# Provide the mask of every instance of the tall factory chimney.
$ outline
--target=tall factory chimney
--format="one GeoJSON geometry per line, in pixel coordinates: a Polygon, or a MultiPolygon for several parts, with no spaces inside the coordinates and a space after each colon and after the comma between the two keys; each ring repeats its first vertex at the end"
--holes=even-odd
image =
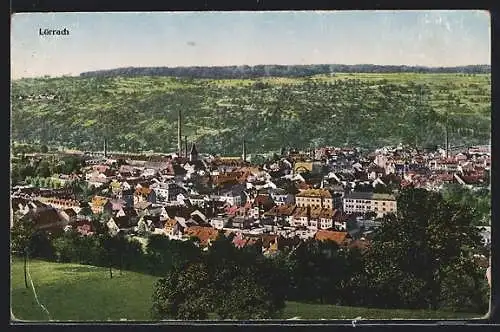
{"type": "Polygon", "coordinates": [[[243,152],[242,157],[244,162],[246,162],[246,153],[247,155],[246,146],[246,141],[247,140],[243,139],[243,152]]]}
{"type": "Polygon", "coordinates": [[[446,152],[445,151],[446,160],[449,156],[449,143],[448,132],[448,128],[446,124],[445,131],[445,150],[446,152]]]}
{"type": "Polygon", "coordinates": [[[180,108],[178,111],[178,156],[181,157],[182,153],[182,114],[180,108]]]}
{"type": "Polygon", "coordinates": [[[104,142],[104,146],[103,153],[105,158],[107,158],[107,140],[105,137],[104,142]]]}

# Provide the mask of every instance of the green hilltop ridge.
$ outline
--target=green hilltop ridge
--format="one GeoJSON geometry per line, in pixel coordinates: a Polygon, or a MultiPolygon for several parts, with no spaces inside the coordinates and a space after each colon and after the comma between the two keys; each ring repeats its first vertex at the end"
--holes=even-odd
{"type": "Polygon", "coordinates": [[[78,77],[60,77],[26,78],[12,81],[11,95],[12,113],[11,139],[15,141],[32,142],[82,149],[100,150],[107,137],[109,150],[172,152],[177,148],[177,114],[180,109],[183,115],[183,134],[203,152],[230,155],[240,154],[243,138],[247,140],[247,151],[251,154],[278,150],[285,146],[304,148],[322,145],[354,145],[369,148],[390,144],[443,145],[446,126],[451,146],[482,144],[489,143],[491,122],[491,74],[466,73],[426,73],[410,72],[388,73],[329,73],[300,77],[210,78],[193,78],[155,75],[152,71],[149,76],[120,74],[114,75],[82,75],[78,77]]]}

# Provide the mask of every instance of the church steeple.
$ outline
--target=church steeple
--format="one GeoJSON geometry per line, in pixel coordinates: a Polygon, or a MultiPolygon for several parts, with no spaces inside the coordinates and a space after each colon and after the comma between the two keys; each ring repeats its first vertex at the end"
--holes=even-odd
{"type": "Polygon", "coordinates": [[[197,160],[198,158],[198,154],[195,144],[193,143],[191,148],[190,155],[190,161],[192,162],[197,160]]]}

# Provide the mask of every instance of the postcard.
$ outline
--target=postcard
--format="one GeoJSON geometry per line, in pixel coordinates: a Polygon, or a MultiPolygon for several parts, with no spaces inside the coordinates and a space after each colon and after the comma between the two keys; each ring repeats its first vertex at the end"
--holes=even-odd
{"type": "Polygon", "coordinates": [[[487,11],[342,11],[18,13],[12,15],[11,42],[11,322],[250,321],[280,321],[315,320],[359,322],[374,320],[473,320],[486,317],[490,307],[491,185],[491,110],[490,17],[487,11]]]}

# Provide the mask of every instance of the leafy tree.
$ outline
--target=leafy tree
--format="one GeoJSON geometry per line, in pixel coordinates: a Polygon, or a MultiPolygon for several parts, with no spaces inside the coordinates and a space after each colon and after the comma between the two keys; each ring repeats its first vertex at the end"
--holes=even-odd
{"type": "Polygon", "coordinates": [[[207,253],[183,264],[173,266],[165,278],[159,281],[155,287],[153,298],[153,318],[199,319],[205,319],[209,313],[215,313],[222,319],[253,319],[278,317],[284,306],[287,280],[286,271],[278,268],[279,264],[266,260],[262,255],[259,245],[240,250],[233,246],[230,239],[221,236],[213,242],[207,253]]]}
{"type": "Polygon", "coordinates": [[[78,235],[75,230],[70,230],[72,231],[66,232],[61,236],[54,239],[53,244],[56,260],[59,262],[66,262],[64,263],[75,261],[75,262],[79,260],[79,249],[77,245],[77,239],[78,235]]]}
{"type": "MultiPolygon", "coordinates": [[[[243,320],[254,319],[264,319],[277,318],[278,310],[276,310],[272,293],[267,290],[262,284],[258,282],[259,277],[250,271],[244,274],[240,274],[230,281],[226,287],[218,302],[217,309],[217,313],[221,319],[243,320]]],[[[285,306],[283,301],[283,305],[280,309],[285,306]]]]}
{"type": "Polygon", "coordinates": [[[27,260],[29,259],[30,251],[30,247],[31,239],[35,230],[34,228],[33,221],[29,219],[21,219],[16,215],[14,215],[13,225],[10,230],[11,238],[11,251],[13,254],[22,255],[24,259],[24,273],[25,287],[28,288],[27,277],[27,260]]]}
{"type": "Polygon", "coordinates": [[[50,177],[51,173],[50,172],[50,166],[48,161],[44,160],[42,160],[39,164],[37,168],[37,175],[42,178],[45,178],[50,177]]]}
{"type": "Polygon", "coordinates": [[[150,232],[145,221],[144,222],[144,217],[141,217],[137,225],[138,229],[137,231],[139,236],[145,236],[149,235],[150,232]]]}
{"type": "Polygon", "coordinates": [[[81,180],[75,180],[70,183],[70,187],[78,200],[83,201],[89,201],[94,194],[95,189],[88,185],[85,181],[81,180]]]}
{"type": "Polygon", "coordinates": [[[78,172],[85,164],[83,159],[79,157],[75,156],[66,156],[62,158],[61,159],[62,165],[61,169],[61,173],[66,174],[70,174],[74,172],[78,172]]]}
{"type": "Polygon", "coordinates": [[[193,242],[189,241],[177,241],[171,240],[167,237],[157,234],[152,234],[148,239],[148,243],[146,247],[146,260],[147,258],[149,272],[155,275],[165,276],[171,269],[180,268],[191,262],[199,260],[200,256],[200,252],[199,248],[195,246],[193,242]]]}
{"type": "Polygon", "coordinates": [[[109,234],[110,233],[105,233],[98,236],[105,250],[107,263],[109,270],[110,279],[114,278],[113,277],[112,269],[115,262],[116,262],[116,258],[119,254],[118,250],[120,249],[117,242],[116,237],[109,234]]]}
{"type": "Polygon", "coordinates": [[[208,288],[209,278],[207,267],[201,263],[194,263],[182,269],[176,267],[165,277],[156,282],[153,294],[153,298],[152,315],[154,319],[171,319],[198,320],[208,318],[208,314],[212,309],[212,298],[208,288]]]}
{"type": "MultiPolygon", "coordinates": [[[[388,215],[383,220],[382,226],[378,229],[369,252],[366,268],[375,287],[377,305],[391,305],[395,307],[421,308],[428,307],[436,310],[440,304],[439,295],[444,286],[443,280],[447,277],[446,271],[455,264],[460,257],[467,257],[468,262],[474,267],[472,256],[481,245],[477,229],[471,224],[472,216],[470,212],[462,207],[445,202],[441,195],[421,189],[409,189],[402,192],[398,199],[398,215],[388,215]]],[[[469,270],[461,272],[471,275],[469,270]]]]}
{"type": "Polygon", "coordinates": [[[446,184],[442,191],[443,198],[450,203],[459,205],[469,210],[473,215],[473,222],[475,225],[488,224],[490,220],[491,212],[491,194],[490,190],[486,188],[483,190],[477,190],[474,192],[470,189],[459,184],[446,184]]]}
{"type": "Polygon", "coordinates": [[[345,263],[339,251],[339,247],[335,242],[329,241],[322,242],[310,238],[297,248],[291,255],[289,259],[293,262],[291,273],[291,296],[296,299],[300,299],[313,302],[318,300],[322,303],[337,303],[339,300],[339,291],[340,281],[343,277],[344,271],[343,267],[345,263]]]}
{"type": "Polygon", "coordinates": [[[41,230],[35,230],[32,235],[30,241],[30,249],[31,257],[35,257],[52,260],[54,257],[54,249],[52,244],[53,236],[41,230]]]}
{"type": "Polygon", "coordinates": [[[373,192],[376,193],[382,193],[391,194],[393,193],[391,189],[386,186],[385,186],[381,184],[378,184],[374,187],[373,192]]]}
{"type": "Polygon", "coordinates": [[[90,214],[90,219],[92,226],[93,232],[97,233],[98,234],[104,234],[108,232],[107,222],[109,221],[111,216],[107,213],[106,212],[102,212],[102,213],[95,215],[97,214],[90,214]]]}
{"type": "Polygon", "coordinates": [[[489,288],[487,282],[484,278],[484,271],[473,264],[473,260],[465,257],[460,257],[454,261],[454,264],[444,267],[442,285],[439,295],[439,306],[450,310],[468,312],[482,312],[486,313],[488,311],[489,295],[489,288]]]}

